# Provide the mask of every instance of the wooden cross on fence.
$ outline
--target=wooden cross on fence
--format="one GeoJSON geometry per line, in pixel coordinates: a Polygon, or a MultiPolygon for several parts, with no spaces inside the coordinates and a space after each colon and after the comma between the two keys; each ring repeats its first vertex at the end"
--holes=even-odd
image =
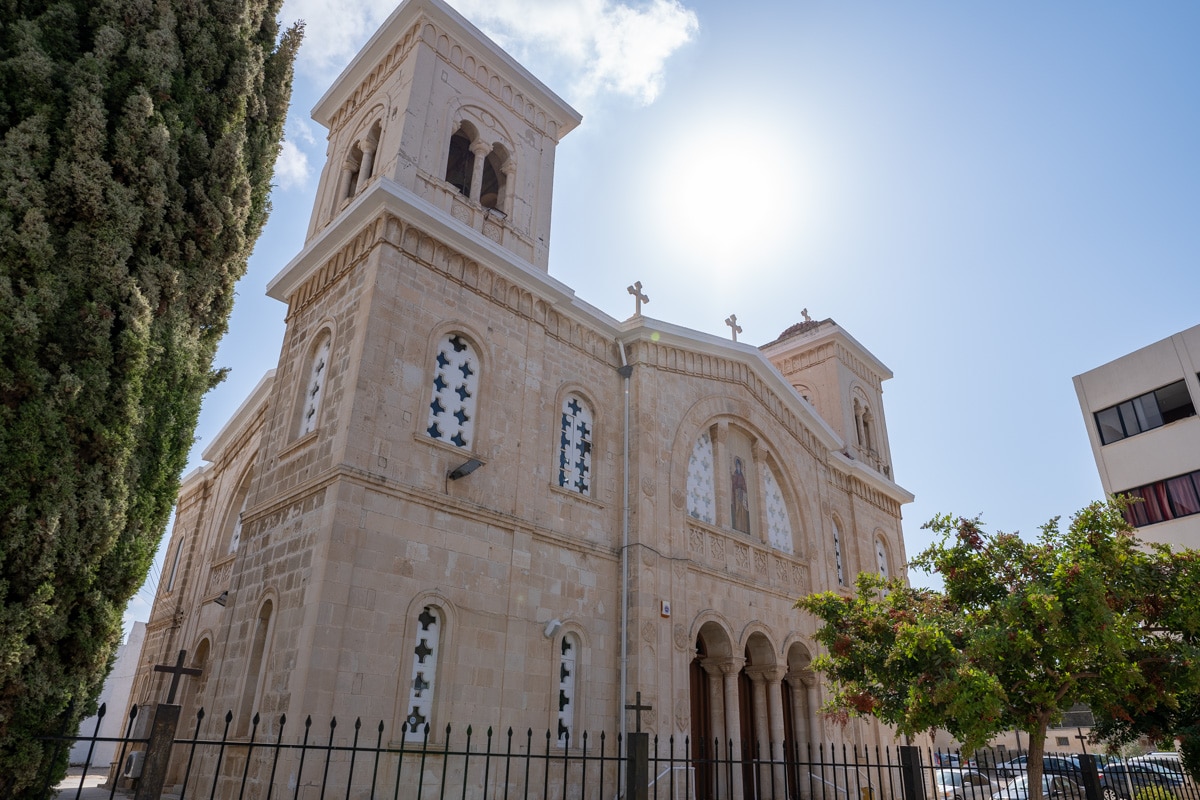
{"type": "Polygon", "coordinates": [[[628,293],[634,296],[635,300],[635,315],[640,317],[642,304],[649,302],[649,297],[642,293],[642,283],[638,281],[626,288],[628,293]]]}
{"type": "Polygon", "coordinates": [[[174,704],[176,692],[178,687],[181,676],[186,675],[196,677],[202,675],[202,670],[197,668],[189,668],[183,666],[186,656],[186,650],[181,650],[179,654],[175,665],[155,665],[152,669],[156,672],[160,672],[173,673],[166,704],[174,704]]]}
{"type": "Polygon", "coordinates": [[[648,705],[643,705],[641,701],[641,694],[639,690],[636,694],[636,699],[635,704],[625,704],[625,710],[635,710],[635,732],[641,733],[641,712],[652,710],[652,706],[648,705]]]}

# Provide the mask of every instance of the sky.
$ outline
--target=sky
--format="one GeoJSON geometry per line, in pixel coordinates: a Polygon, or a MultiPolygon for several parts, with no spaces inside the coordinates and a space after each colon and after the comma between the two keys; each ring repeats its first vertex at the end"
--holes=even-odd
{"type": "MultiPolygon", "coordinates": [[[[814,319],[832,318],[887,365],[896,377],[884,383],[884,409],[896,481],[917,498],[903,509],[905,546],[911,558],[932,541],[921,526],[937,513],[982,517],[989,529],[1036,535],[1039,526],[1103,496],[1071,377],[1200,322],[1200,3],[1162,0],[1152,3],[1016,0],[991,4],[928,0],[888,3],[853,0],[450,0],[454,6],[585,117],[557,148],[549,271],[586,301],[620,320],[634,314],[626,286],[640,279],[649,298],[644,315],[707,333],[728,336],[725,318],[736,313],[742,343],[769,343],[807,310],[814,319]]],[[[306,21],[282,156],[276,166],[273,211],[242,279],[229,330],[215,361],[231,373],[205,400],[188,469],[280,354],[285,306],[265,296],[265,286],[302,248],[325,149],[325,131],[308,113],[338,73],[397,4],[375,0],[284,0],[281,22],[306,21]]],[[[154,589],[147,587],[131,603],[126,619],[147,619],[154,589]]]]}

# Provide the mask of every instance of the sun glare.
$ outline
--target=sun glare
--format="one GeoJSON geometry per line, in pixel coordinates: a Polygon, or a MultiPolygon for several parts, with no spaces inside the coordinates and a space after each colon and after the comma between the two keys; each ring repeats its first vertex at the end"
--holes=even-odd
{"type": "Polygon", "coordinates": [[[789,244],[810,225],[812,189],[795,154],[795,143],[770,126],[754,127],[748,123],[718,124],[695,126],[681,136],[672,139],[653,171],[655,178],[649,196],[649,220],[665,249],[699,266],[728,268],[731,262],[760,262],[784,257],[789,244]]]}

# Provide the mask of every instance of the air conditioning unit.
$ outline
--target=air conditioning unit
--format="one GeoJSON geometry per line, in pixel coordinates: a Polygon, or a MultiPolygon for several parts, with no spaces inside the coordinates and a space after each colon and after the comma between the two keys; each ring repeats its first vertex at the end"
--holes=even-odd
{"type": "Polygon", "coordinates": [[[137,779],[141,776],[145,752],[143,751],[133,751],[128,754],[125,759],[122,770],[122,776],[126,778],[137,779]]]}

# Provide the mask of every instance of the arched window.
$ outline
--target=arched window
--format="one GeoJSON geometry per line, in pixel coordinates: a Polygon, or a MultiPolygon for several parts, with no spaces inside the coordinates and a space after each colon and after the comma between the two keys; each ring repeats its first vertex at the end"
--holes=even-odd
{"type": "Polygon", "coordinates": [[[479,380],[479,365],[473,346],[462,334],[451,333],[444,336],[439,343],[426,433],[432,438],[446,442],[460,448],[469,449],[472,444],[475,426],[476,402],[479,380]]]}
{"type": "Polygon", "coordinates": [[[710,524],[715,524],[715,475],[712,439],[708,431],[704,431],[696,440],[689,460],[687,482],[687,508],[690,516],[710,524]]]}
{"type": "Polygon", "coordinates": [[[832,534],[833,554],[835,566],[837,583],[840,587],[845,585],[845,578],[842,555],[841,542],[841,532],[836,518],[832,523],[832,534]]]}
{"type": "Polygon", "coordinates": [[[237,551],[240,544],[244,513],[248,505],[251,476],[249,472],[243,479],[234,496],[229,510],[230,516],[226,522],[227,533],[223,540],[228,542],[225,547],[219,550],[216,556],[218,559],[237,551]]]}
{"type": "Polygon", "coordinates": [[[762,493],[766,514],[768,543],[777,549],[789,554],[793,553],[793,532],[786,504],[773,470],[767,465],[761,470],[762,480],[762,493]]]}
{"type": "Polygon", "coordinates": [[[557,706],[557,743],[559,747],[567,747],[574,734],[574,726],[576,702],[576,687],[578,683],[579,639],[574,634],[568,633],[561,638],[556,702],[557,706]]]}
{"type": "Polygon", "coordinates": [[[413,648],[412,677],[405,721],[407,725],[404,737],[406,741],[422,741],[425,737],[425,726],[431,723],[435,688],[441,630],[439,610],[431,604],[423,607],[416,620],[416,634],[413,648]]]}
{"type": "MultiPolygon", "coordinates": [[[[867,400],[860,395],[853,398],[852,404],[855,422],[855,434],[857,447],[869,453],[874,452],[873,435],[873,418],[867,400]]],[[[861,392],[856,388],[855,393],[861,392]]]]}
{"type": "Polygon", "coordinates": [[[504,210],[504,204],[506,189],[506,181],[505,166],[508,161],[508,152],[501,144],[495,144],[485,159],[480,190],[479,201],[483,207],[500,210],[504,210]]]}
{"type": "Polygon", "coordinates": [[[449,147],[445,177],[446,181],[456,188],[461,195],[469,197],[474,167],[475,157],[471,150],[471,137],[461,128],[452,135],[449,147]]]}
{"type": "Polygon", "coordinates": [[[171,568],[166,586],[166,591],[171,593],[174,589],[179,570],[184,541],[182,530],[173,556],[171,568]]]}
{"type": "Polygon", "coordinates": [[[237,725],[238,735],[245,735],[249,730],[252,717],[258,704],[259,696],[264,683],[269,651],[273,605],[272,600],[266,600],[260,609],[255,625],[242,694],[237,725]]]}
{"type": "Polygon", "coordinates": [[[322,400],[325,393],[328,376],[328,365],[331,349],[331,336],[324,331],[313,350],[309,371],[309,377],[306,383],[298,435],[302,436],[316,430],[322,400]]]}
{"type": "Polygon", "coordinates": [[[571,393],[564,398],[561,413],[558,470],[558,486],[590,496],[591,480],[591,463],[593,416],[590,405],[577,394],[571,393]]]}
{"type": "Polygon", "coordinates": [[[888,565],[887,549],[882,536],[876,536],[875,543],[878,570],[880,575],[886,580],[891,577],[888,565]]]}

